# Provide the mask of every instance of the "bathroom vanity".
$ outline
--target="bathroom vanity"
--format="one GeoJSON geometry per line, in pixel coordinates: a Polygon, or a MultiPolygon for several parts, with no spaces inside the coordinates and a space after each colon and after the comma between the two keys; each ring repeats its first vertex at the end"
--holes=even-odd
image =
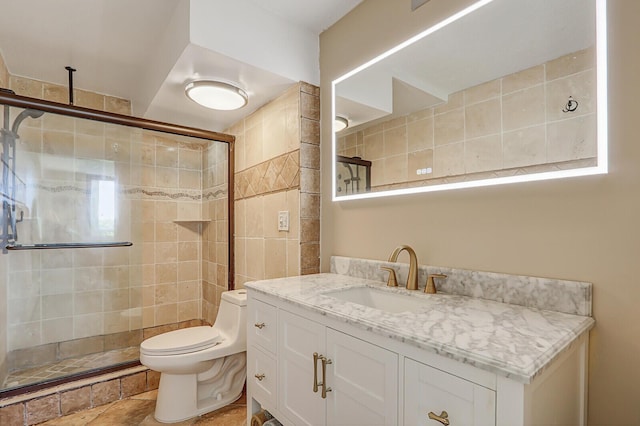
{"type": "Polygon", "coordinates": [[[369,425],[487,425],[586,424],[586,405],[588,330],[595,324],[591,316],[544,310],[454,294],[427,295],[420,291],[408,291],[403,288],[389,288],[379,281],[337,274],[321,274],[248,283],[248,320],[247,403],[249,418],[263,407],[284,424],[369,425]]]}

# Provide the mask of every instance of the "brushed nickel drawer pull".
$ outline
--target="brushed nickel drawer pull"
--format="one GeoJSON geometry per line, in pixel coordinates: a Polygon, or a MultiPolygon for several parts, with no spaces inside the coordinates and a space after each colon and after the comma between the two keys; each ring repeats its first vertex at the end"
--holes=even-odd
{"type": "Polygon", "coordinates": [[[255,377],[258,381],[261,381],[266,377],[265,374],[255,374],[254,378],[255,377]]]}
{"type": "Polygon", "coordinates": [[[448,426],[450,423],[448,419],[448,414],[446,411],[442,411],[440,415],[439,416],[432,412],[429,412],[428,415],[429,419],[434,420],[435,420],[446,426],[448,426]]]}
{"type": "Polygon", "coordinates": [[[261,323],[255,323],[254,326],[259,329],[261,329],[265,327],[267,325],[263,322],[261,323]]]}

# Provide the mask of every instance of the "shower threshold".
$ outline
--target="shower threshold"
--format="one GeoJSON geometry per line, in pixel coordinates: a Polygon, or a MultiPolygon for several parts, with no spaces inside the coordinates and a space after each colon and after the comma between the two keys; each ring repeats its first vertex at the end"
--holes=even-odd
{"type": "Polygon", "coordinates": [[[139,364],[139,346],[134,346],[70,358],[51,363],[12,372],[6,378],[0,389],[0,397],[8,396],[26,391],[30,391],[63,383],[83,377],[87,377],[104,373],[107,369],[111,371],[139,364]]]}

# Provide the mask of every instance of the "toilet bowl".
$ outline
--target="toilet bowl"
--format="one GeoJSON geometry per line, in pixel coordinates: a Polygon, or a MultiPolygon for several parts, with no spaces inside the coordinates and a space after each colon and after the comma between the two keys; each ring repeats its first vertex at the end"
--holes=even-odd
{"type": "Polygon", "coordinates": [[[155,412],[156,420],[163,423],[179,422],[217,409],[229,404],[240,398],[246,378],[246,290],[235,290],[222,293],[221,302],[214,325],[187,328],[161,334],[144,340],[140,347],[140,363],[161,373],[155,412]]]}

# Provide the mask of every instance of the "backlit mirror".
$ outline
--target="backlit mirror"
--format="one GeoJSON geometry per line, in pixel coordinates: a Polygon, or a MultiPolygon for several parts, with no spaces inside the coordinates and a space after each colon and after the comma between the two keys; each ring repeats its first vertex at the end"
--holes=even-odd
{"type": "Polygon", "coordinates": [[[342,200],[587,175],[607,172],[606,43],[606,0],[484,0],[475,3],[380,56],[333,81],[332,94],[334,125],[348,126],[333,134],[333,200],[342,200]]]}

